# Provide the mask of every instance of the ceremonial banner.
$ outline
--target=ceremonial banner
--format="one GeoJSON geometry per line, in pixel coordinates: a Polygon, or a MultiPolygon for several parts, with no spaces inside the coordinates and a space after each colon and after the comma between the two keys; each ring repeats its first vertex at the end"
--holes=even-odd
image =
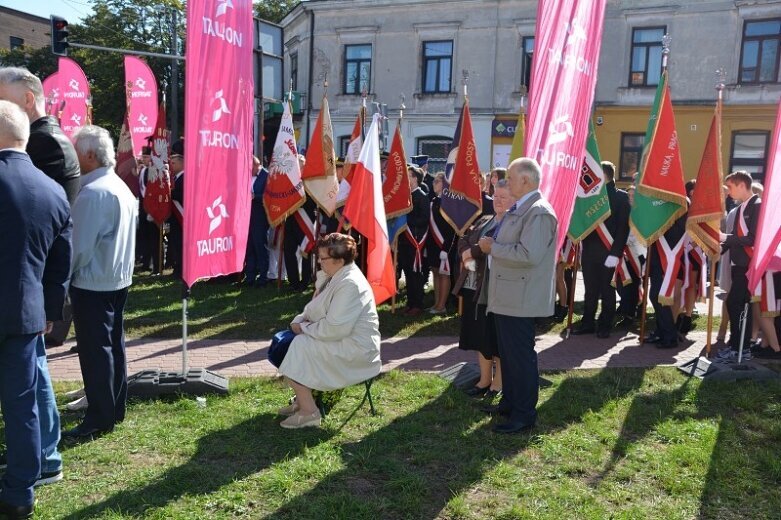
{"type": "Polygon", "coordinates": [[[365,109],[362,107],[354,125],[347,151],[344,160],[343,172],[344,177],[340,183],[337,198],[337,206],[340,207],[345,203],[349,194],[354,168],[358,161],[359,155],[363,145],[362,130],[362,126],[363,116],[365,109]]]}
{"type": "Polygon", "coordinates": [[[265,210],[271,227],[277,226],[288,216],[294,213],[306,200],[299,164],[292,118],[289,103],[283,102],[283,112],[269,168],[269,176],[263,197],[265,210]]]}
{"type": "Polygon", "coordinates": [[[248,188],[252,169],[254,96],[253,45],[253,8],[251,0],[188,0],[187,5],[187,39],[185,91],[185,172],[184,195],[183,278],[187,287],[200,279],[242,271],[246,250],[251,198],[248,188]]]}
{"type": "Polygon", "coordinates": [[[45,109],[46,115],[53,115],[59,119],[59,112],[63,109],[61,91],[58,74],[59,73],[55,72],[45,78],[42,82],[45,100],[45,109]]]}
{"type": "Polygon", "coordinates": [[[720,223],[725,211],[724,197],[722,190],[723,173],[721,155],[721,100],[716,107],[698,172],[696,185],[689,206],[686,225],[688,234],[702,249],[708,256],[717,258],[721,252],[719,235],[720,231],[720,223]]]}
{"type": "Polygon", "coordinates": [[[574,242],[580,242],[606,219],[610,216],[611,212],[604,173],[601,166],[601,159],[597,144],[593,122],[589,121],[589,130],[585,158],[581,170],[579,182],[576,189],[576,197],[568,231],[569,238],[574,242]]]}
{"type": "Polygon", "coordinates": [[[157,83],[154,74],[147,64],[139,58],[131,56],[124,57],[126,93],[128,97],[129,113],[128,119],[130,133],[132,137],[132,148],[134,156],[139,155],[148,138],[153,132],[157,121],[158,103],[157,83]]]}
{"type": "Polygon", "coordinates": [[[763,275],[768,269],[772,270],[781,271],[781,103],[779,103],[775,127],[770,145],[768,167],[764,184],[763,201],[761,205],[757,230],[755,235],[754,252],[748,270],[749,289],[754,290],[763,275]]]}
{"type": "Polygon", "coordinates": [[[393,296],[396,292],[396,284],[395,273],[386,226],[386,218],[382,195],[382,185],[379,150],[379,123],[381,115],[375,114],[354,170],[350,196],[346,202],[343,213],[350,221],[354,229],[366,238],[368,244],[366,277],[372,288],[376,306],[393,296]]]}
{"type": "Polygon", "coordinates": [[[118,140],[116,155],[116,174],[124,181],[135,197],[139,196],[139,185],[136,159],[133,152],[130,132],[128,128],[128,112],[126,111],[118,140]]]}
{"type": "Polygon", "coordinates": [[[324,95],[319,114],[306,156],[306,162],[301,174],[305,190],[318,206],[331,218],[336,208],[338,190],[339,186],[336,174],[336,160],[333,143],[333,133],[328,102],[324,95]]]}
{"type": "Polygon", "coordinates": [[[453,140],[453,146],[449,153],[446,165],[446,178],[441,197],[440,213],[460,237],[463,235],[472,223],[482,213],[481,171],[478,164],[478,156],[473,134],[470,114],[467,101],[465,101],[455,132],[453,140]]]}
{"type": "Polygon", "coordinates": [[[647,247],[665,233],[682,214],[686,212],[686,195],[678,141],[666,71],[662,75],[656,94],[646,134],[643,153],[634,201],[630,214],[630,224],[640,242],[647,247]]]}
{"type": "Polygon", "coordinates": [[[382,190],[386,216],[389,219],[409,213],[412,208],[411,193],[407,168],[407,161],[399,124],[396,128],[389,155],[382,190]]]}
{"type": "Polygon", "coordinates": [[[70,58],[60,57],[58,63],[58,79],[60,91],[64,104],[59,116],[61,129],[70,139],[81,127],[90,123],[91,114],[89,113],[91,101],[89,84],[84,73],[77,63],[70,58]]]}
{"type": "Polygon", "coordinates": [[[165,103],[161,102],[158,112],[157,123],[151,141],[150,165],[148,168],[146,190],[144,195],[143,206],[148,215],[152,217],[156,224],[160,226],[170,217],[172,211],[171,188],[171,180],[168,172],[169,148],[169,134],[166,127],[166,118],[165,103]]]}
{"type": "Polygon", "coordinates": [[[597,67],[601,43],[606,0],[540,0],[538,5],[533,66],[529,102],[526,156],[535,158],[542,167],[541,191],[551,204],[559,220],[557,250],[561,248],[568,229],[565,224],[570,221],[582,165],[590,115],[597,78],[597,67]]]}

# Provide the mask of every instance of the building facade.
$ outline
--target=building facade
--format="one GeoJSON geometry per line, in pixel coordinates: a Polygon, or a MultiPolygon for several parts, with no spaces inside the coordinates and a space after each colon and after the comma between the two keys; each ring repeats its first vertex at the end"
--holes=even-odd
{"type": "MultiPolygon", "coordinates": [[[[537,1],[531,0],[312,0],[301,3],[283,19],[285,75],[302,97],[301,142],[307,144],[324,95],[328,96],[336,141],[343,152],[365,92],[370,113],[378,108],[387,112],[389,135],[395,130],[403,102],[402,132],[407,155],[426,154],[432,158],[431,172],[443,167],[463,101],[466,82],[481,167],[505,166],[519,111],[530,81],[537,1]]],[[[670,82],[686,178],[695,178],[715,105],[716,69],[725,70],[723,152],[724,169],[747,169],[761,178],[764,173],[776,107],[781,95],[781,0],[702,0],[685,2],[666,0],[608,0],[598,73],[594,115],[601,156],[616,163],[622,180],[629,181],[636,170],[650,109],[661,72],[662,37],[671,36],[669,67],[670,82]]]]}
{"type": "Polygon", "coordinates": [[[50,45],[51,41],[50,30],[50,23],[49,19],[33,15],[5,7],[0,6],[0,49],[12,49],[24,46],[28,46],[34,48],[38,48],[50,45]]]}

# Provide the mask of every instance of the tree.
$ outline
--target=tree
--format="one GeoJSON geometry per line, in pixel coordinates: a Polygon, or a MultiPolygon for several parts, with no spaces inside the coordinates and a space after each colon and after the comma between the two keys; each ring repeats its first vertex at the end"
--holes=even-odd
{"type": "Polygon", "coordinates": [[[300,3],[300,0],[262,0],[259,2],[255,3],[255,13],[257,17],[270,22],[279,23],[284,17],[284,16],[300,3]]]}
{"type": "Polygon", "coordinates": [[[0,65],[5,66],[22,67],[26,68],[38,76],[42,79],[56,71],[58,66],[56,57],[51,51],[49,46],[36,49],[27,46],[23,46],[12,50],[0,49],[0,65]]]}

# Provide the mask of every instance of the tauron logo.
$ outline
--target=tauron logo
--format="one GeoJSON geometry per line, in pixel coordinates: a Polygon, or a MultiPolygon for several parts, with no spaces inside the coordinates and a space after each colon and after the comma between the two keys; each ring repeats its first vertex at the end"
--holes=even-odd
{"type": "Polygon", "coordinates": [[[144,79],[139,77],[135,82],[136,87],[137,87],[141,90],[146,90],[145,81],[144,79]]]}
{"type": "Polygon", "coordinates": [[[551,146],[566,141],[570,137],[574,137],[574,129],[568,115],[560,116],[550,123],[549,128],[549,138],[547,146],[551,146]]]}
{"type": "Polygon", "coordinates": [[[70,117],[71,121],[76,125],[74,126],[80,126],[81,124],[81,116],[80,116],[77,114],[73,114],[71,118],[70,117]]]}
{"type": "Polygon", "coordinates": [[[143,126],[148,126],[148,118],[146,115],[142,114],[141,113],[138,117],[138,122],[143,126]]]}
{"type": "Polygon", "coordinates": [[[223,96],[223,90],[220,90],[215,93],[215,96],[212,102],[212,106],[216,101],[218,104],[218,108],[214,110],[212,118],[212,122],[215,122],[221,119],[223,114],[231,114],[226,101],[223,96]]]}
{"type": "Polygon", "coordinates": [[[207,214],[210,219],[209,235],[220,226],[223,218],[228,218],[229,216],[220,196],[208,207],[206,209],[207,214]]]}
{"type": "Polygon", "coordinates": [[[216,10],[215,18],[225,14],[228,8],[232,9],[234,8],[232,0],[219,0],[216,10]]]}
{"type": "Polygon", "coordinates": [[[69,83],[69,86],[74,90],[78,91],[79,89],[79,83],[77,80],[73,79],[71,79],[69,83]]]}

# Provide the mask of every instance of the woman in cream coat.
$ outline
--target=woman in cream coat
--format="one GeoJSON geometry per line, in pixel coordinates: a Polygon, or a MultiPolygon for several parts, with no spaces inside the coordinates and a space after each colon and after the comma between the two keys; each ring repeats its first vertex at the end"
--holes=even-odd
{"type": "Polygon", "coordinates": [[[286,428],[298,428],[320,425],[321,417],[312,395],[312,389],[327,391],[342,388],[365,381],[377,375],[381,371],[379,320],[370,285],[354,261],[357,251],[355,240],[347,235],[333,233],[318,240],[317,252],[322,271],[318,272],[315,296],[291,323],[291,329],[296,335],[279,369],[280,373],[285,376],[296,394],[296,401],[278,412],[290,416],[280,424],[286,428]]]}

